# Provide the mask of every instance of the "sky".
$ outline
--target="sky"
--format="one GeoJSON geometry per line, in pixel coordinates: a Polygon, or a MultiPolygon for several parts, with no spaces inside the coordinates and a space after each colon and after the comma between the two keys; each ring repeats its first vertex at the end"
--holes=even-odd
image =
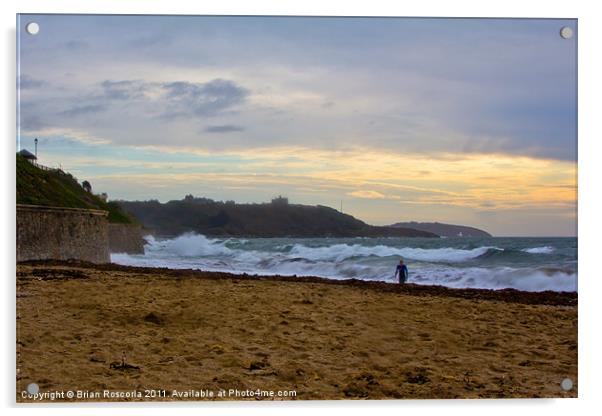
{"type": "Polygon", "coordinates": [[[107,192],[110,199],[169,201],[189,195],[240,202],[266,202],[282,194],[292,203],[329,205],[377,226],[404,221],[434,221],[474,226],[499,236],[575,236],[577,194],[576,21],[549,19],[461,19],[51,15],[20,15],[18,22],[18,147],[32,151],[37,137],[39,163],[63,169],[92,184],[94,192],[107,192]],[[564,40],[558,33],[564,25],[573,28],[574,38],[564,40]],[[25,24],[35,21],[41,28],[37,35],[26,34],[25,24]]]}

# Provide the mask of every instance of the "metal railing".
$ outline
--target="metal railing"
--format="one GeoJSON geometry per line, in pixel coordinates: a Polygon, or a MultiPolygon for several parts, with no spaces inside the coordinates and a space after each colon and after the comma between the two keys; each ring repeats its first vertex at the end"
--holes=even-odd
{"type": "Polygon", "coordinates": [[[39,168],[46,171],[52,171],[56,172],[58,171],[62,171],[62,169],[58,168],[54,168],[50,167],[40,164],[35,161],[31,161],[32,164],[38,168],[39,168]]]}

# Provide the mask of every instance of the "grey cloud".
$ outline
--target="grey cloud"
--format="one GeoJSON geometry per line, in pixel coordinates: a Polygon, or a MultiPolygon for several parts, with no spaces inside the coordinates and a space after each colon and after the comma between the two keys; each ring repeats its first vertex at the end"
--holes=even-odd
{"type": "Polygon", "coordinates": [[[248,95],[248,91],[244,88],[229,80],[215,79],[206,83],[193,83],[182,81],[166,83],[162,85],[168,100],[168,108],[165,116],[168,118],[191,115],[202,116],[209,116],[243,103],[248,95]]]}
{"type": "Polygon", "coordinates": [[[22,100],[20,104],[19,119],[18,117],[19,128],[23,131],[35,131],[46,127],[50,124],[44,119],[44,108],[36,102],[26,100],[22,100]]]}
{"type": "MultiPolygon", "coordinates": [[[[49,90],[47,96],[38,98],[35,110],[22,101],[21,125],[26,130],[37,130],[45,127],[56,126],[76,128],[92,128],[89,124],[89,118],[93,116],[98,121],[93,128],[96,132],[100,130],[103,135],[109,136],[126,126],[128,130],[133,123],[146,123],[154,126],[144,137],[149,138],[169,122],[175,125],[179,122],[202,122],[200,118],[218,115],[231,114],[234,107],[244,102],[248,94],[247,90],[231,80],[216,79],[203,83],[180,81],[166,83],[137,80],[116,80],[106,79],[85,88],[80,88],[70,94],[65,94],[59,98],[55,94],[57,90],[49,90]]],[[[215,134],[241,131],[246,130],[239,123],[206,125],[197,130],[215,134]]],[[[28,87],[44,83],[29,77],[22,77],[21,82],[28,87]]],[[[145,130],[138,124],[136,129],[145,130]]],[[[181,137],[190,137],[185,134],[181,137]]]]}
{"type": "Polygon", "coordinates": [[[229,125],[219,125],[209,126],[204,129],[204,132],[211,133],[219,133],[238,132],[246,130],[243,127],[235,125],[227,124],[229,125]]]}
{"type": "Polygon", "coordinates": [[[75,106],[61,112],[60,114],[63,115],[73,117],[84,115],[92,113],[97,113],[105,110],[107,108],[103,105],[99,104],[87,104],[85,105],[75,106]]]}
{"type": "Polygon", "coordinates": [[[171,36],[162,33],[160,34],[156,34],[145,36],[135,38],[130,41],[130,44],[135,47],[142,48],[152,47],[159,46],[165,46],[171,43],[171,36]]]}
{"type": "Polygon", "coordinates": [[[28,114],[23,116],[19,121],[20,128],[25,131],[32,131],[41,129],[47,127],[49,123],[47,123],[38,116],[33,114],[28,114]]]}
{"type": "Polygon", "coordinates": [[[125,100],[139,98],[144,95],[144,91],[148,88],[148,84],[138,81],[132,81],[128,80],[118,81],[105,80],[100,84],[103,90],[104,98],[115,100],[125,100]]]}
{"type": "Polygon", "coordinates": [[[44,86],[46,84],[44,81],[32,78],[31,76],[24,74],[23,74],[18,77],[18,85],[21,90],[37,88],[44,86]]]}
{"type": "MultiPolygon", "coordinates": [[[[210,141],[216,147],[301,143],[316,147],[340,147],[365,143],[370,136],[370,146],[417,152],[503,153],[574,160],[576,156],[574,85],[574,43],[559,40],[556,27],[569,21],[534,20],[354,19],[179,17],[91,17],[83,23],[81,16],[40,16],[46,26],[52,24],[57,37],[22,44],[22,67],[56,86],[65,78],[51,75],[72,72],[75,85],[67,86],[67,96],[62,91],[39,110],[51,112],[84,104],[105,105],[108,123],[75,126],[102,130],[104,136],[134,141],[132,130],[146,131],[138,141],[158,141],[178,128],[177,140],[188,146],[200,144],[197,136],[206,126],[218,123],[248,126],[248,135],[236,135],[227,141],[210,141]],[[215,80],[201,84],[179,77],[175,82],[141,83],[154,93],[142,98],[132,81],[103,81],[112,76],[128,79],[134,68],[158,69],[155,78],[162,75],[166,63],[189,74],[193,70],[241,74],[237,81],[215,80]],[[323,96],[323,101],[288,106],[256,100],[239,112],[232,111],[246,102],[248,92],[237,83],[247,74],[265,74],[264,83],[273,87],[273,94],[295,101],[288,91],[305,91],[323,96]],[[95,79],[97,90],[82,98],[81,79],[95,79]],[[78,53],[64,47],[80,47],[74,39],[85,39],[89,47],[78,53]],[[220,122],[203,120],[217,114],[234,116],[220,122]],[[104,70],[106,61],[123,68],[107,74],[104,70]],[[124,125],[130,133],[123,138],[124,125]],[[204,122],[196,128],[189,124],[204,122]],[[301,67],[303,76],[295,76],[301,67]]],[[[68,125],[72,121],[56,118],[54,125],[68,125]]]]}
{"type": "Polygon", "coordinates": [[[69,49],[74,50],[80,50],[85,49],[89,47],[88,43],[82,40],[72,40],[65,42],[65,46],[69,49]]]}

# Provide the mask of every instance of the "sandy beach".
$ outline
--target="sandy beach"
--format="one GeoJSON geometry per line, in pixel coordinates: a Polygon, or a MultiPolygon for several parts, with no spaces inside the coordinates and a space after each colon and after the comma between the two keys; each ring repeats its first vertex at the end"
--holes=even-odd
{"type": "Polygon", "coordinates": [[[263,278],[215,273],[62,262],[30,262],[17,265],[17,365],[16,396],[18,402],[41,401],[21,394],[30,383],[37,383],[41,392],[76,392],[81,398],[54,397],[58,401],[257,400],[249,391],[271,391],[275,394],[260,399],[281,400],[577,397],[577,294],[573,293],[498,291],[408,285],[402,288],[391,284],[354,281],[340,282],[316,278],[263,278]],[[568,377],[575,383],[570,391],[562,391],[560,381],[568,377]]]}

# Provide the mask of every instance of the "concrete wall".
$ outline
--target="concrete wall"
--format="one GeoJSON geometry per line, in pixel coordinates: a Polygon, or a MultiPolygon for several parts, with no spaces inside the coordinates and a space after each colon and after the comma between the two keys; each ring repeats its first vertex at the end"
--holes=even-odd
{"type": "Polygon", "coordinates": [[[56,259],[60,260],[75,259],[99,263],[105,263],[110,261],[109,252],[107,211],[51,207],[17,204],[17,261],[48,259],[56,259]]]}
{"type": "Polygon", "coordinates": [[[141,226],[128,224],[116,224],[111,223],[109,226],[109,249],[111,253],[144,254],[144,247],[145,241],[143,238],[143,232],[141,226]]]}

